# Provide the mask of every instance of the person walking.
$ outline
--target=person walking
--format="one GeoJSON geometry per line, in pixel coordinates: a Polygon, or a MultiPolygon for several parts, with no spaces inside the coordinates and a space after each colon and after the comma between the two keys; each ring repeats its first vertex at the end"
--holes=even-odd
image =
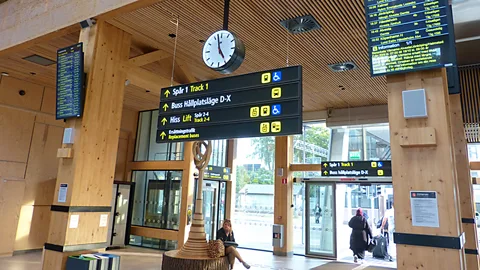
{"type": "Polygon", "coordinates": [[[365,252],[368,248],[369,239],[372,239],[372,232],[370,227],[366,219],[364,218],[362,209],[358,208],[355,216],[350,219],[349,223],[349,227],[353,229],[350,238],[350,248],[353,252],[354,256],[354,262],[357,263],[358,259],[363,260],[365,257],[365,252]]]}
{"type": "Polygon", "coordinates": [[[322,213],[322,209],[320,208],[319,204],[316,204],[315,211],[315,223],[318,224],[320,223],[320,218],[322,213]]]}

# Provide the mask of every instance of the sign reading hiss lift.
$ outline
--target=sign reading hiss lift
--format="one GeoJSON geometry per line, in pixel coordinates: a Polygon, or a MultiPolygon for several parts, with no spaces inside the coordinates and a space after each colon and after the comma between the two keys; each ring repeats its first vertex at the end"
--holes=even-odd
{"type": "Polygon", "coordinates": [[[81,117],[83,109],[84,85],[84,64],[83,43],[78,43],[78,44],[65,48],[57,50],[57,69],[56,92],[56,119],[64,119],[76,117],[81,117]]]}
{"type": "Polygon", "coordinates": [[[381,0],[365,0],[367,29],[371,68],[371,75],[376,76],[402,72],[410,72],[425,69],[452,66],[456,65],[455,46],[453,31],[453,22],[451,8],[447,0],[393,0],[389,1],[381,0]]]}
{"type": "Polygon", "coordinates": [[[391,161],[333,161],[329,162],[322,162],[321,165],[322,166],[321,170],[322,176],[327,177],[388,177],[392,176],[391,161]]]}
{"type": "Polygon", "coordinates": [[[161,93],[156,143],[168,142],[191,141],[270,136],[279,136],[301,134],[302,130],[302,70],[301,66],[290,67],[266,71],[171,87],[161,89],[161,93]]]}

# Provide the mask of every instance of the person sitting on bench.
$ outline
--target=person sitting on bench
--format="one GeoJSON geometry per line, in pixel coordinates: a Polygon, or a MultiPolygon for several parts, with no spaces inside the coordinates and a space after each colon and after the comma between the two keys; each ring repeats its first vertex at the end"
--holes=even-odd
{"type": "Polygon", "coordinates": [[[246,269],[250,269],[250,265],[245,262],[238,252],[235,247],[236,245],[231,222],[229,219],[225,219],[222,227],[217,233],[217,240],[219,239],[223,241],[225,246],[225,255],[228,256],[229,262],[231,266],[231,269],[233,269],[236,257],[243,265],[246,269]]]}

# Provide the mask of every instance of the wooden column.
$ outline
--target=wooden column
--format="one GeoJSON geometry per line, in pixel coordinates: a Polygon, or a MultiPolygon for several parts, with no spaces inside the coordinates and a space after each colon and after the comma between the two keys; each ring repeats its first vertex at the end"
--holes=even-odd
{"type": "MultiPolygon", "coordinates": [[[[395,218],[395,233],[410,234],[409,240],[418,240],[420,236],[446,236],[458,239],[462,232],[462,227],[460,213],[460,201],[456,183],[455,165],[448,99],[446,73],[444,69],[434,70],[387,76],[387,85],[389,93],[388,100],[391,141],[395,218]],[[436,191],[438,199],[439,228],[413,226],[410,199],[410,191],[436,191]],[[427,104],[428,118],[406,120],[403,115],[402,90],[425,89],[427,104]]],[[[465,269],[465,257],[462,249],[456,249],[420,246],[411,244],[397,244],[397,266],[399,270],[408,269],[453,269],[460,270],[465,269]]],[[[432,241],[424,241],[423,244],[432,244],[432,241]]],[[[395,236],[395,243],[401,238],[395,236]]]]}
{"type": "Polygon", "coordinates": [[[462,221],[463,230],[465,234],[466,241],[464,250],[466,255],[467,269],[480,269],[478,250],[478,245],[477,228],[475,222],[475,206],[473,189],[470,172],[468,157],[468,153],[464,127],[463,123],[461,99],[460,94],[449,95],[451,118],[452,134],[454,146],[459,197],[460,197],[460,210],[462,221]]]}
{"type": "Polygon", "coordinates": [[[293,136],[284,136],[282,137],[276,137],[275,142],[275,166],[274,213],[274,224],[280,224],[284,226],[283,237],[283,248],[274,247],[273,250],[274,255],[287,256],[293,256],[293,209],[291,206],[293,203],[293,180],[292,173],[289,168],[293,158],[293,136]],[[287,180],[286,184],[281,183],[283,178],[287,180]],[[281,170],[283,170],[283,175],[279,174],[281,170]]]}
{"type": "Polygon", "coordinates": [[[225,219],[232,219],[234,215],[235,211],[236,195],[236,165],[237,147],[237,143],[236,139],[229,139],[227,145],[227,165],[231,170],[231,181],[227,181],[226,200],[226,210],[225,219]]]}
{"type": "Polygon", "coordinates": [[[120,131],[126,75],[122,67],[129,57],[131,35],[103,21],[99,21],[94,27],[82,30],[79,41],[84,42],[85,60],[85,70],[88,74],[83,118],[67,120],[66,126],[74,129],[74,145],[63,145],[63,149],[70,148],[73,154],[73,158],[64,158],[60,160],[48,238],[44,252],[43,269],[48,270],[64,269],[67,255],[82,253],[92,249],[103,249],[106,245],[108,226],[100,226],[102,217],[109,216],[111,205],[112,187],[114,179],[115,167],[120,131]],[[60,184],[68,184],[66,202],[58,202],[60,184]]]}

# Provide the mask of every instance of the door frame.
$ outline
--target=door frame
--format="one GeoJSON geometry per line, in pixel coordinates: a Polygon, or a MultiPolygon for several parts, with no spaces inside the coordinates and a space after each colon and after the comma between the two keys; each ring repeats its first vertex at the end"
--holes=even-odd
{"type": "Polygon", "coordinates": [[[311,182],[309,181],[305,183],[306,192],[305,199],[306,203],[304,215],[305,215],[306,230],[305,233],[305,256],[326,259],[337,260],[337,243],[336,208],[336,187],[335,182],[325,181],[318,182],[320,181],[311,182]],[[310,210],[311,212],[310,205],[310,185],[320,185],[331,186],[332,188],[333,201],[332,206],[332,213],[333,213],[332,217],[333,225],[332,223],[333,233],[333,255],[323,253],[311,252],[310,249],[310,217],[311,219],[310,210]]]}
{"type": "Polygon", "coordinates": [[[306,239],[305,246],[305,256],[310,257],[326,259],[337,260],[338,253],[337,248],[337,221],[336,214],[337,210],[336,197],[336,192],[337,184],[388,184],[393,186],[392,177],[384,177],[362,178],[333,178],[321,177],[319,178],[295,178],[294,181],[304,183],[306,189],[304,201],[306,205],[304,213],[306,225],[305,228],[305,235],[306,239]],[[308,252],[310,245],[310,220],[309,187],[309,186],[313,184],[329,184],[333,185],[334,201],[333,208],[334,206],[334,214],[333,218],[334,224],[334,252],[335,256],[326,256],[321,254],[308,252]]]}

